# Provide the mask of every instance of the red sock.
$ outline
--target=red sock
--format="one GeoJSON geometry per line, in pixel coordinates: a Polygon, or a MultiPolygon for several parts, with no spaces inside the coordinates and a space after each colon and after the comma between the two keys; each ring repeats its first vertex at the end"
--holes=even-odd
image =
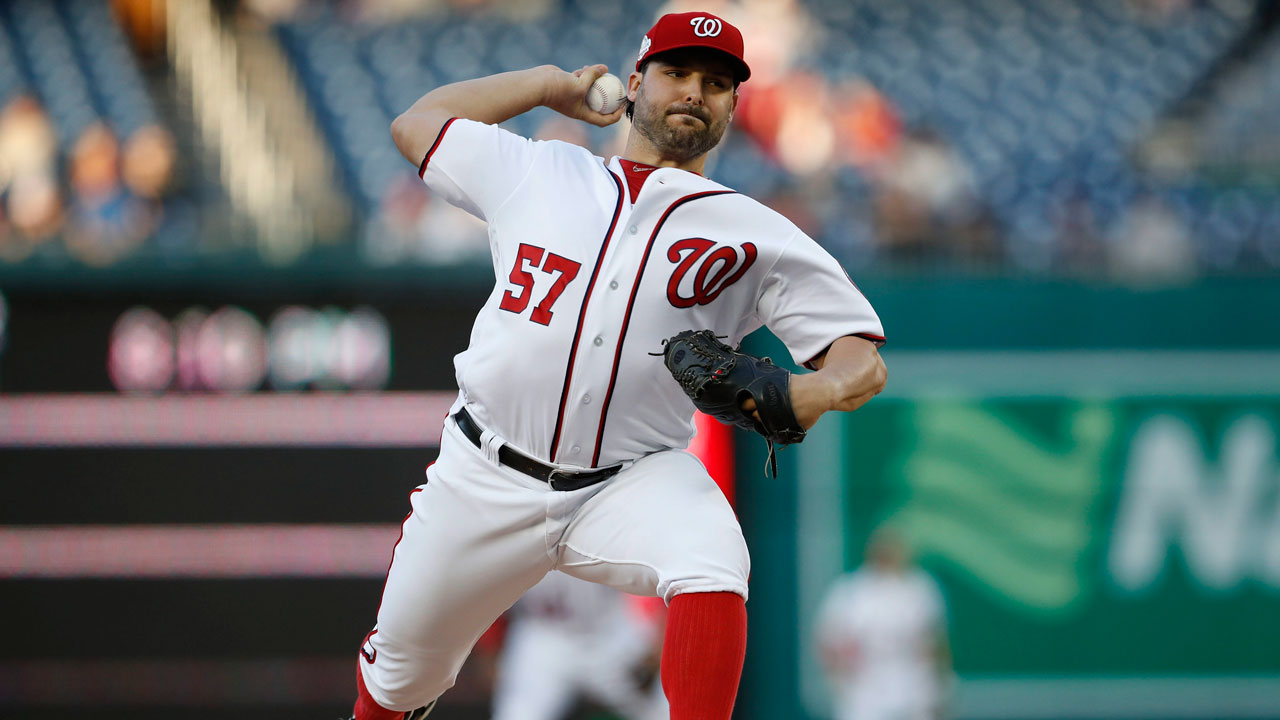
{"type": "Polygon", "coordinates": [[[733,592],[689,593],[677,596],[670,602],[661,665],[661,678],[670,706],[670,720],[729,720],[733,709],[745,656],[747,627],[745,603],[742,597],[733,592]]]}
{"type": "MultiPolygon", "coordinates": [[[[360,667],[357,666],[357,686],[358,696],[354,708],[354,720],[402,720],[404,712],[387,710],[376,703],[367,690],[360,667]]],[[[362,658],[356,662],[364,662],[362,658]]]]}

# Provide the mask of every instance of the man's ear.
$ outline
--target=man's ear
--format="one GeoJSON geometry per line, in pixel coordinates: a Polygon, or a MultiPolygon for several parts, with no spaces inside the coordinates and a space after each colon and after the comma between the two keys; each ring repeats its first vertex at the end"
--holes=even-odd
{"type": "Polygon", "coordinates": [[[633,102],[635,102],[643,76],[639,71],[633,71],[630,75],[628,81],[627,98],[633,102]]]}

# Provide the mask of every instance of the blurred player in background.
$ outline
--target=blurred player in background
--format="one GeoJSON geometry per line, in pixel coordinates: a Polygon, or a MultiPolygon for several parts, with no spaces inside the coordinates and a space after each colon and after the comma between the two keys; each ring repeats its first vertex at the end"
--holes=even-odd
{"type": "Polygon", "coordinates": [[[943,598],[935,581],[914,563],[906,541],[896,530],[885,527],[874,533],[867,546],[865,566],[838,579],[829,590],[818,618],[816,641],[835,694],[834,717],[838,720],[926,720],[943,717],[945,695],[951,682],[951,663],[943,598]]]}
{"type": "Polygon", "coordinates": [[[588,699],[630,720],[655,720],[668,717],[667,704],[656,675],[663,631],[656,616],[646,613],[623,593],[603,585],[582,581],[559,572],[552,572],[525,594],[507,615],[509,622],[499,661],[494,697],[494,720],[563,720],[579,699],[588,699]]]}

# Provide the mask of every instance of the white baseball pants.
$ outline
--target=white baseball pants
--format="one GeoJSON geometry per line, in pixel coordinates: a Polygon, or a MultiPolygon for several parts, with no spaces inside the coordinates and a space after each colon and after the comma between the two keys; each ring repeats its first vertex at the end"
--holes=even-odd
{"type": "Polygon", "coordinates": [[[377,618],[377,626],[363,646],[359,663],[370,696],[385,709],[409,711],[426,704],[450,688],[477,639],[509,606],[552,569],[638,595],[660,596],[667,600],[686,592],[734,592],[746,598],[749,560],[741,529],[728,502],[696,457],[682,450],[663,451],[639,459],[605,482],[572,492],[552,491],[547,484],[497,463],[497,442],[486,442],[485,452],[465,438],[451,418],[446,421],[438,460],[427,471],[428,482],[411,493],[411,510],[394,553],[377,618]]]}

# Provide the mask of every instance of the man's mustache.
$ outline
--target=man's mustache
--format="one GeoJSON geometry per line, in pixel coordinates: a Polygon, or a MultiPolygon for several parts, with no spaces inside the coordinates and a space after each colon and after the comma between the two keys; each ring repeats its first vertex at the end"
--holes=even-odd
{"type": "Polygon", "coordinates": [[[686,114],[697,118],[710,125],[710,113],[703,107],[690,104],[677,104],[669,107],[666,113],[667,115],[676,114],[686,114]]]}

